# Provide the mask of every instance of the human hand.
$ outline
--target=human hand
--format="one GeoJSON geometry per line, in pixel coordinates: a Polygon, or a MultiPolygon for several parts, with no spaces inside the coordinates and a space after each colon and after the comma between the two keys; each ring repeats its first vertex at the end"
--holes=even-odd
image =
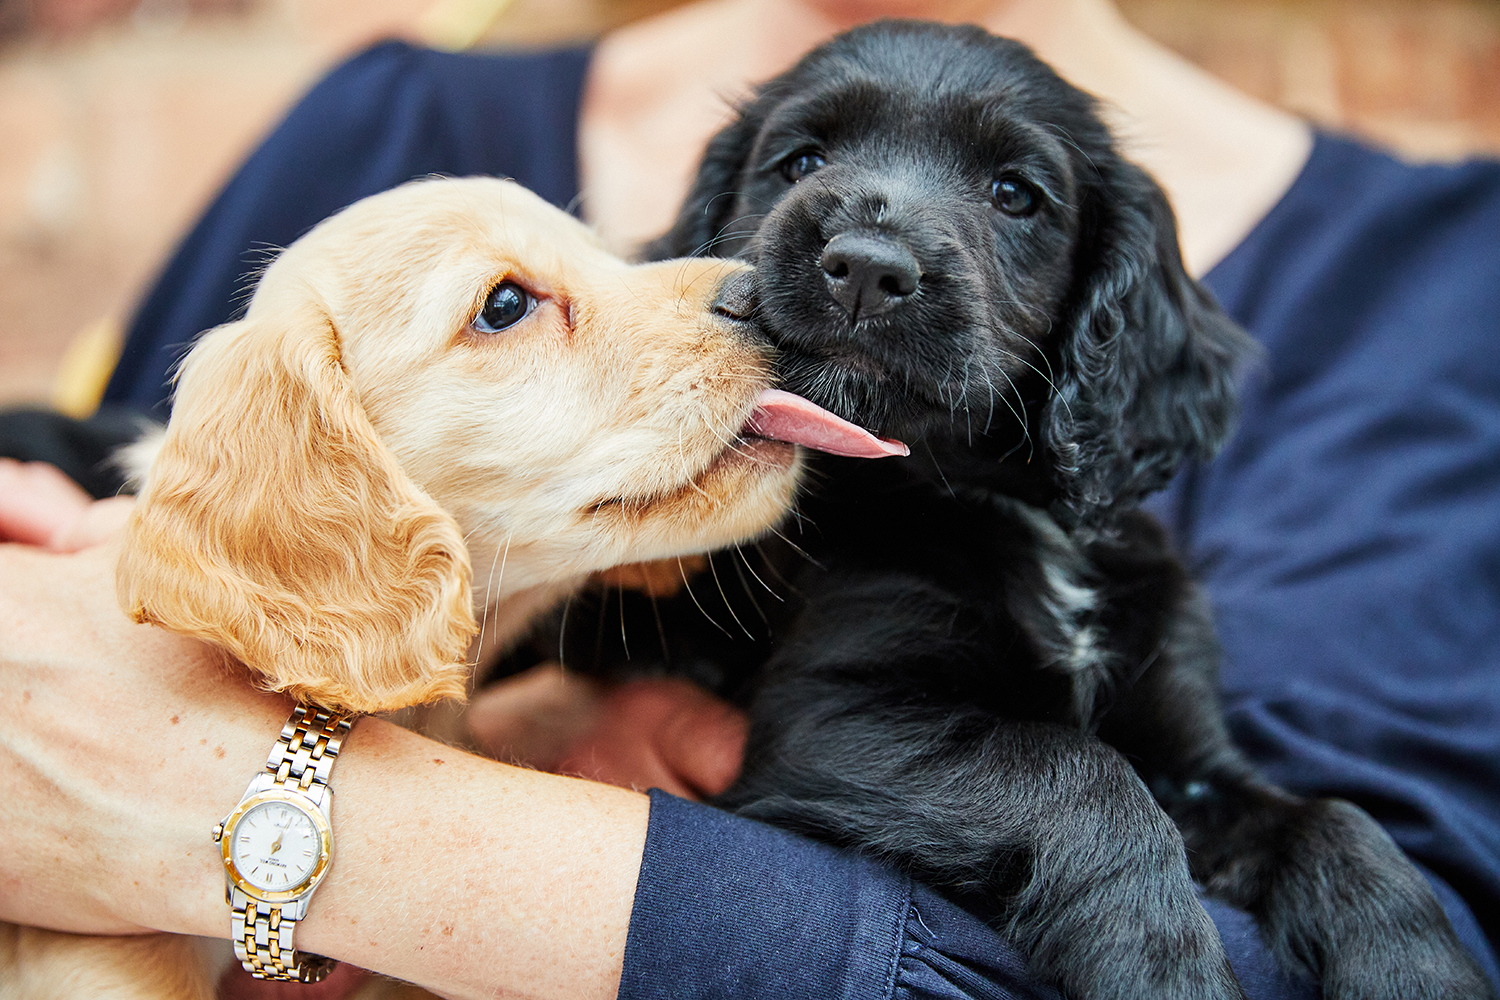
{"type": "Polygon", "coordinates": [[[722,793],[735,781],[741,768],[749,723],[741,712],[681,678],[649,678],[611,685],[566,672],[557,664],[544,664],[528,672],[495,685],[476,696],[466,716],[471,733],[489,756],[563,774],[574,774],[620,786],[642,789],[654,786],[684,798],[701,799],[722,793]]]}
{"type": "Polygon", "coordinates": [[[114,534],[122,526],[132,504],[129,498],[112,498],[96,502],[66,475],[54,466],[41,462],[22,462],[0,457],[0,542],[16,542],[40,547],[56,552],[73,552],[97,543],[114,534]]]}

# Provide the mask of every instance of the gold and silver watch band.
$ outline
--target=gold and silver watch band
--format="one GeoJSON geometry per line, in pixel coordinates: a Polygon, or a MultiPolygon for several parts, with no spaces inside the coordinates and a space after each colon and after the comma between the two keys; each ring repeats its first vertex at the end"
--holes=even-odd
{"type": "MultiPolygon", "coordinates": [[[[259,979],[311,983],[321,981],[338,963],[313,954],[298,954],[292,944],[296,922],[305,915],[311,888],[299,898],[277,903],[253,897],[232,883],[225,892],[231,909],[231,935],[236,956],[246,970],[259,979]]],[[[303,794],[325,810],[331,770],[355,717],[314,706],[300,705],[290,715],[268,757],[264,772],[250,787],[255,792],[278,788],[303,794]]]]}
{"type": "Polygon", "coordinates": [[[326,789],[332,768],[344,739],[349,735],[354,716],[313,706],[302,705],[297,707],[282,728],[279,738],[268,756],[266,771],[274,775],[276,784],[305,791],[316,785],[326,789]]]}
{"type": "MultiPolygon", "coordinates": [[[[254,900],[237,887],[229,891],[231,911],[231,930],[235,954],[247,972],[256,978],[268,980],[313,983],[321,981],[338,965],[337,961],[312,954],[295,952],[292,935],[297,919],[283,916],[283,911],[292,907],[254,900]]],[[[299,905],[305,910],[305,903],[299,905]]]]}

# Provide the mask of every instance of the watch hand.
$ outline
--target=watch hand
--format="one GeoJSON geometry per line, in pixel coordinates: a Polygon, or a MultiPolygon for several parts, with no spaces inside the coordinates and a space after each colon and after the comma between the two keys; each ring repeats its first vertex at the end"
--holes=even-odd
{"type": "Polygon", "coordinates": [[[292,816],[288,816],[285,822],[278,827],[278,834],[272,846],[271,853],[274,854],[279,851],[287,831],[294,819],[292,816]]]}

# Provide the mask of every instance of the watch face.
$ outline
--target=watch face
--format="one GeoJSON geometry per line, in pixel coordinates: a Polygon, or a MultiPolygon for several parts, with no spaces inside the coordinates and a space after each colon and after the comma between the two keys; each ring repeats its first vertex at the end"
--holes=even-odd
{"type": "Polygon", "coordinates": [[[303,810],[285,802],[271,801],[256,805],[243,815],[234,826],[230,848],[232,859],[240,877],[252,886],[265,891],[280,892],[292,889],[307,879],[317,865],[321,848],[319,831],[311,819],[303,810]]]}

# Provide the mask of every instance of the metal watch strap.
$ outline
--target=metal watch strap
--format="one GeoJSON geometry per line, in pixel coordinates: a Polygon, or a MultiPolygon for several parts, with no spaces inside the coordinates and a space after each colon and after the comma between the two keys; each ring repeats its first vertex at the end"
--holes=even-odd
{"type": "MultiPolygon", "coordinates": [[[[337,961],[310,954],[299,954],[292,947],[296,919],[283,913],[294,907],[256,900],[235,886],[228,893],[231,910],[231,932],[236,956],[248,972],[260,979],[308,983],[319,982],[337,965],[337,961]]],[[[274,784],[306,792],[316,786],[326,787],[337,755],[352,726],[353,716],[302,704],[290,715],[267,759],[265,770],[274,776],[274,784]]]]}
{"type": "Polygon", "coordinates": [[[300,705],[292,714],[283,726],[278,740],[269,753],[265,770],[274,775],[277,784],[306,791],[313,785],[327,786],[331,771],[344,739],[349,735],[353,720],[352,715],[333,712],[316,706],[300,705]]]}
{"type": "Polygon", "coordinates": [[[295,951],[293,945],[294,920],[282,916],[283,906],[254,900],[236,887],[230,890],[231,929],[235,954],[247,972],[257,979],[313,983],[323,980],[337,965],[337,961],[320,956],[295,951]]]}

